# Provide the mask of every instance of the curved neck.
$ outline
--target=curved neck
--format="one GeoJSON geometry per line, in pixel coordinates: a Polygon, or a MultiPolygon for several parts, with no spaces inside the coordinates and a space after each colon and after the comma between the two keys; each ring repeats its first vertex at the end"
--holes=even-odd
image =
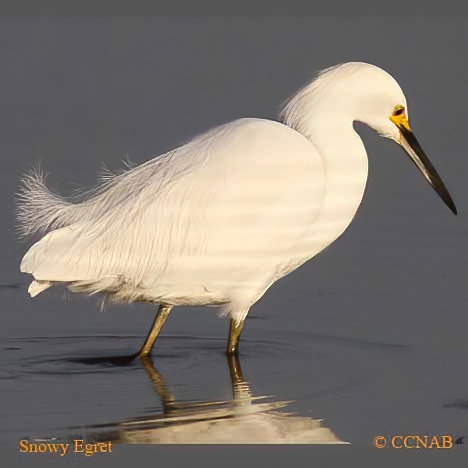
{"type": "Polygon", "coordinates": [[[361,139],[352,126],[352,122],[345,126],[338,126],[326,128],[316,128],[312,134],[312,140],[323,158],[327,181],[327,186],[323,206],[318,221],[325,223],[332,233],[335,239],[344,231],[353,218],[362,200],[366,184],[368,172],[368,161],[366,152],[361,139]]]}
{"type": "Polygon", "coordinates": [[[353,218],[359,206],[363,196],[367,179],[368,169],[368,161],[365,149],[360,137],[353,128],[353,120],[342,113],[336,111],[333,106],[322,101],[312,108],[305,108],[299,113],[285,109],[282,114],[283,123],[293,128],[308,138],[317,149],[323,160],[326,179],[326,191],[320,214],[315,223],[317,230],[311,234],[317,243],[327,245],[344,231],[353,218]],[[323,235],[323,242],[319,241],[323,235]]]}

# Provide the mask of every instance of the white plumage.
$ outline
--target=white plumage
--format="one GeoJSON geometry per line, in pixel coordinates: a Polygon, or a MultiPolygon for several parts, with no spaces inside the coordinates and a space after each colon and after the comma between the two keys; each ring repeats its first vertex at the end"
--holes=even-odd
{"type": "MultiPolygon", "coordinates": [[[[23,235],[41,234],[42,238],[31,247],[22,260],[21,270],[34,276],[28,292],[34,296],[55,283],[64,283],[71,291],[93,293],[104,292],[118,301],[150,301],[168,305],[221,305],[236,323],[242,323],[250,308],[274,282],[314,256],[337,238],[351,222],[362,199],[367,177],[367,156],[361,140],[352,127],[356,119],[403,145],[418,164],[418,152],[404,137],[406,115],[397,114],[395,109],[406,108],[405,97],[395,79],[377,67],[361,63],[348,63],[327,70],[288,101],[280,115],[281,123],[262,119],[241,119],[211,130],[183,146],[106,180],[79,203],[73,203],[49,192],[39,171],[24,177],[19,199],[18,218],[23,235]]],[[[438,177],[431,166],[424,174],[452,209],[438,177]]]]}

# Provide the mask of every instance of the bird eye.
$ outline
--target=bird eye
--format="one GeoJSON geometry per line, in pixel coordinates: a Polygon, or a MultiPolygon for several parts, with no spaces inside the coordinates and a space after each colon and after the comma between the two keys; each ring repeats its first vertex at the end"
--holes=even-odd
{"type": "Polygon", "coordinates": [[[399,106],[395,106],[393,113],[394,116],[398,116],[404,113],[405,110],[403,106],[397,105],[399,106]]]}

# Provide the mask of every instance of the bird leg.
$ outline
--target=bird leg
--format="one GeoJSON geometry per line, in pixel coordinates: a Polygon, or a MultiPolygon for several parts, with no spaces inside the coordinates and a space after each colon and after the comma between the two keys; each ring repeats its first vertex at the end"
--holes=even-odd
{"type": "Polygon", "coordinates": [[[233,385],[237,385],[245,382],[240,363],[238,355],[234,354],[230,354],[227,356],[230,373],[231,381],[233,385]]]}
{"type": "Polygon", "coordinates": [[[230,321],[230,327],[229,332],[228,343],[226,353],[229,355],[238,355],[238,344],[241,332],[243,328],[245,319],[240,320],[232,319],[230,321]]]}
{"type": "Polygon", "coordinates": [[[247,382],[245,381],[240,364],[238,354],[228,354],[228,363],[230,372],[232,388],[233,398],[236,403],[241,404],[250,403],[252,399],[249,386],[247,382]]]}
{"type": "Polygon", "coordinates": [[[149,333],[147,336],[145,341],[137,354],[140,358],[141,357],[149,355],[154,344],[173,306],[165,304],[160,304],[156,316],[149,333]]]}

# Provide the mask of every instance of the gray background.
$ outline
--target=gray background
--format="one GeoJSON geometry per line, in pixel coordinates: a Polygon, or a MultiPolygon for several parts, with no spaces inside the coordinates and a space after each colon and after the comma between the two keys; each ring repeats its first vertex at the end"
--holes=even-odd
{"type": "MultiPolygon", "coordinates": [[[[20,275],[18,265],[28,245],[14,239],[13,198],[21,174],[40,159],[54,189],[69,194],[78,187],[91,187],[103,162],[115,170],[126,156],[138,163],[163,152],[220,123],[246,116],[274,118],[281,103],[322,68],[346,61],[366,61],[381,66],[397,78],[407,96],[412,127],[453,195],[460,214],[454,218],[399,148],[358,124],[370,157],[370,176],[363,204],[347,232],[322,254],[272,287],[252,311],[241,342],[241,365],[254,394],[296,401],[289,408],[302,415],[320,419],[342,440],[370,447],[374,436],[411,433],[468,435],[466,423],[468,401],[466,285],[467,270],[466,169],[467,78],[466,53],[468,23],[464,18],[365,17],[359,18],[102,18],[0,18],[0,150],[2,205],[0,291],[3,307],[0,317],[1,362],[0,445],[11,447],[22,437],[59,433],[67,428],[109,422],[156,412],[161,407],[140,364],[124,368],[87,366],[66,362],[72,356],[117,354],[137,350],[153,318],[154,309],[146,305],[117,306],[100,313],[95,299],[62,296],[61,291],[49,291],[31,301],[26,292],[28,279],[20,275]]],[[[183,400],[208,400],[230,398],[229,374],[223,353],[228,325],[207,308],[181,308],[171,314],[154,354],[155,363],[176,396],[183,400]]]]}

